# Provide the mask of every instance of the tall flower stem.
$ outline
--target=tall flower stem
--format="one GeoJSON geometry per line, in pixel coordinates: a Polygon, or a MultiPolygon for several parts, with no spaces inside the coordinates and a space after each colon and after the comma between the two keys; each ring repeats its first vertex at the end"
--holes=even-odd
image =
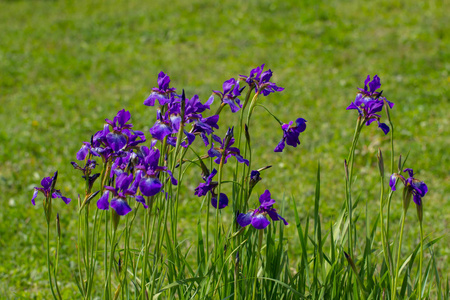
{"type": "Polygon", "coordinates": [[[48,278],[52,294],[55,300],[56,299],[62,299],[57,297],[54,290],[51,275],[50,256],[50,242],[49,244],[50,238],[50,224],[47,220],[47,260],[48,278]]]}
{"type": "Polygon", "coordinates": [[[399,242],[396,260],[396,266],[395,270],[393,283],[392,288],[392,297],[391,295],[392,300],[396,299],[396,290],[398,279],[398,274],[400,262],[401,252],[402,241],[403,239],[404,226],[406,218],[406,210],[403,210],[401,222],[401,229],[400,233],[399,242]]]}
{"type": "Polygon", "coordinates": [[[255,265],[255,274],[254,279],[253,290],[252,299],[255,300],[256,294],[256,285],[258,272],[259,260],[261,254],[261,250],[263,237],[264,230],[262,229],[260,230],[259,231],[258,246],[258,250],[255,265]]]}
{"type": "Polygon", "coordinates": [[[356,146],[364,123],[361,117],[359,117],[356,126],[353,139],[352,144],[349,155],[347,160],[350,166],[348,178],[346,175],[346,194],[348,214],[349,223],[348,234],[348,244],[350,256],[354,257],[353,248],[353,236],[352,238],[353,232],[353,212],[352,214],[353,207],[351,193],[353,177],[353,173],[354,157],[356,146]]]}
{"type": "Polygon", "coordinates": [[[391,265],[389,257],[389,253],[387,248],[388,242],[386,231],[384,224],[384,217],[383,212],[385,203],[384,202],[384,179],[385,178],[381,177],[381,185],[380,206],[380,217],[381,231],[381,235],[383,251],[384,258],[390,274],[392,278],[393,277],[391,265]]]}
{"type": "Polygon", "coordinates": [[[223,170],[224,161],[225,157],[224,158],[225,151],[223,151],[219,166],[218,175],[218,185],[217,189],[218,189],[216,206],[216,210],[215,214],[216,219],[215,244],[214,242],[215,252],[217,256],[219,253],[218,245],[219,229],[219,205],[221,193],[221,184],[222,180],[223,170]]]}
{"type": "Polygon", "coordinates": [[[419,221],[420,227],[420,244],[421,250],[419,260],[419,281],[418,294],[418,298],[419,300],[422,299],[422,275],[423,257],[423,227],[422,220],[419,221]]]}

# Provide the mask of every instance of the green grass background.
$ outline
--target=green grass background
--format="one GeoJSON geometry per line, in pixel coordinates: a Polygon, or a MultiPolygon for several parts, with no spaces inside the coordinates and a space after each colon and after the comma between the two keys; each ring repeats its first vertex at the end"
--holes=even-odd
{"type": "MultiPolygon", "coordinates": [[[[171,76],[173,86],[185,89],[189,98],[197,93],[204,102],[214,89],[220,89],[223,81],[241,74],[248,74],[251,69],[263,63],[274,72],[273,81],[286,89],[261,101],[285,123],[300,116],[308,120],[307,130],[301,135],[302,145],[298,149],[288,148],[282,155],[272,152],[282,133],[276,122],[261,110],[254,115],[253,130],[254,166],[274,165],[272,169],[261,174],[264,180],[258,184],[258,194],[268,187],[277,200],[294,195],[304,219],[313,209],[314,180],[318,159],[322,167],[321,215],[325,223],[333,223],[344,200],[343,160],[348,154],[357,113],[345,110],[368,74],[380,76],[385,96],[395,104],[392,115],[396,131],[396,152],[404,155],[411,150],[407,165],[416,171],[416,177],[427,182],[430,191],[424,199],[424,230],[434,237],[446,235],[435,249],[442,275],[449,272],[449,154],[450,14],[444,0],[420,2],[391,0],[357,1],[222,1],[156,1],[0,1],[0,259],[0,294],[6,297],[43,298],[48,297],[45,257],[45,225],[41,199],[34,208],[30,202],[33,187],[38,185],[41,179],[59,169],[58,187],[72,199],[83,190],[79,175],[70,165],[82,143],[101,127],[105,118],[112,118],[122,107],[131,111],[134,127],[147,133],[155,118],[154,110],[141,104],[155,84],[158,72],[163,71],[171,76]]],[[[378,184],[375,152],[381,148],[389,162],[389,139],[373,125],[364,129],[357,151],[355,191],[375,218],[378,211],[378,184]]],[[[75,203],[66,207],[59,201],[53,210],[60,212],[64,232],[61,258],[62,288],[76,296],[72,277],[76,264],[70,259],[75,252],[75,203]]],[[[184,182],[189,193],[181,204],[182,238],[194,237],[200,200],[193,195],[193,189],[201,180],[198,175],[184,182]]],[[[404,251],[410,251],[419,242],[417,218],[412,208],[407,219],[404,251]]],[[[287,232],[293,263],[299,253],[292,225],[287,232]]],[[[399,220],[401,206],[400,193],[396,193],[393,203],[393,218],[399,220]]],[[[233,116],[225,109],[222,126],[232,125],[233,116]]],[[[286,217],[293,216],[286,205],[286,217]]]]}

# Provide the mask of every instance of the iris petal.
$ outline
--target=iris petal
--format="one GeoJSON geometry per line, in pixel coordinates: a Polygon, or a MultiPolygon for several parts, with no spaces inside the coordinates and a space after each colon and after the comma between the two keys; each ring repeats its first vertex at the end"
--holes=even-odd
{"type": "Polygon", "coordinates": [[[108,210],[109,208],[109,200],[108,202],[109,196],[109,191],[105,191],[101,198],[97,201],[97,205],[98,209],[104,210],[108,210]]]}
{"type": "Polygon", "coordinates": [[[237,220],[236,220],[238,224],[242,227],[246,227],[247,225],[251,224],[252,220],[252,212],[248,212],[250,213],[244,214],[242,213],[238,215],[237,220]]]}
{"type": "Polygon", "coordinates": [[[162,188],[162,184],[157,177],[147,177],[142,179],[139,185],[139,187],[141,191],[144,196],[153,196],[160,192],[162,188]]]}
{"type": "Polygon", "coordinates": [[[117,214],[122,216],[127,214],[132,210],[125,199],[121,198],[115,198],[111,200],[111,207],[115,210],[117,214]]]}
{"type": "Polygon", "coordinates": [[[252,226],[256,228],[257,229],[265,229],[270,223],[264,215],[260,214],[258,214],[252,218],[252,226]]]}

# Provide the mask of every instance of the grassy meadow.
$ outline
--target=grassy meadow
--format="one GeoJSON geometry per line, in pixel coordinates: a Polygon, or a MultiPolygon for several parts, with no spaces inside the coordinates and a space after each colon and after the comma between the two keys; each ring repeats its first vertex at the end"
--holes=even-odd
{"type": "MultiPolygon", "coordinates": [[[[294,196],[302,221],[314,210],[314,193],[317,162],[321,163],[321,219],[328,226],[335,221],[345,198],[343,162],[351,145],[357,113],[345,109],[354,99],[356,92],[368,74],[380,76],[384,96],[395,104],[391,114],[395,127],[396,155],[410,153],[406,166],[415,170],[416,177],[428,183],[429,192],[424,198],[424,232],[434,238],[445,235],[434,248],[442,278],[448,281],[450,262],[450,172],[450,101],[450,15],[444,1],[417,2],[392,0],[356,1],[226,1],[222,3],[209,1],[0,1],[0,204],[0,298],[46,299],[50,295],[47,286],[45,255],[45,224],[41,201],[34,207],[30,202],[34,186],[38,186],[42,178],[59,170],[58,187],[73,200],[83,191],[83,182],[70,164],[84,141],[103,126],[105,117],[111,119],[123,108],[130,111],[135,129],[148,133],[155,120],[154,112],[142,104],[156,83],[158,72],[163,71],[171,77],[171,85],[179,91],[184,88],[188,97],[198,94],[203,102],[229,78],[249,74],[250,70],[263,63],[274,72],[273,81],[286,89],[282,92],[265,97],[262,102],[285,123],[300,117],[308,121],[306,131],[300,135],[300,148],[286,148],[282,154],[272,152],[282,135],[279,125],[262,110],[257,111],[253,120],[254,167],[273,165],[272,169],[262,173],[263,181],[254,189],[259,195],[268,187],[278,202],[285,198],[284,217],[294,225],[294,214],[290,209],[290,199],[294,196]]],[[[374,124],[363,129],[356,153],[354,190],[360,201],[359,212],[362,220],[368,206],[372,221],[378,214],[379,183],[376,153],[380,147],[387,162],[390,155],[390,140],[374,124]]],[[[76,252],[76,201],[67,206],[56,200],[54,210],[60,213],[63,233],[60,266],[61,286],[68,298],[77,296],[72,278],[76,266],[70,259],[76,252]]],[[[191,179],[184,182],[185,198],[180,205],[180,241],[194,239],[201,199],[193,195],[194,189],[202,179],[194,172],[191,179]]],[[[411,251],[419,242],[417,219],[412,208],[406,222],[404,252],[411,251]]],[[[294,226],[287,226],[285,235],[293,269],[299,255],[299,245],[294,226]]],[[[396,193],[393,200],[393,227],[397,228],[401,212],[401,193],[396,193]]],[[[220,119],[233,120],[237,117],[226,109],[220,119]]],[[[355,224],[364,232],[365,225],[362,221],[355,224]]]]}

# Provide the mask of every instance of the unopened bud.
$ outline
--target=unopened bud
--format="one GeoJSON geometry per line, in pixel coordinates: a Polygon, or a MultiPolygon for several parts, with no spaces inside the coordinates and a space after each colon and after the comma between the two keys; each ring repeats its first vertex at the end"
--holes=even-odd
{"type": "Polygon", "coordinates": [[[408,210],[411,199],[412,194],[410,188],[407,186],[405,186],[403,192],[403,208],[405,215],[407,211],[408,210]]]}
{"type": "Polygon", "coordinates": [[[58,175],[58,171],[57,170],[54,174],[53,178],[52,179],[51,191],[53,192],[55,188],[56,183],[58,175]]]}
{"type": "Polygon", "coordinates": [[[384,163],[382,154],[381,149],[378,149],[377,157],[378,159],[378,165],[380,173],[380,176],[383,177],[384,177],[384,163]]]}
{"type": "Polygon", "coordinates": [[[245,136],[248,142],[250,143],[250,136],[247,124],[245,124],[245,136]]]}
{"type": "Polygon", "coordinates": [[[59,239],[61,236],[60,221],[59,214],[58,212],[57,215],[56,220],[57,228],[57,232],[59,239]]]}
{"type": "Polygon", "coordinates": [[[421,203],[420,205],[416,205],[417,211],[417,215],[420,223],[422,223],[423,217],[423,206],[421,203]]]}
{"type": "Polygon", "coordinates": [[[349,178],[348,164],[346,160],[344,160],[344,164],[345,172],[346,179],[348,182],[349,178]]]}
{"type": "Polygon", "coordinates": [[[224,145],[224,149],[227,149],[234,135],[233,130],[234,132],[234,127],[232,127],[228,129],[226,134],[225,137],[224,145]]]}

